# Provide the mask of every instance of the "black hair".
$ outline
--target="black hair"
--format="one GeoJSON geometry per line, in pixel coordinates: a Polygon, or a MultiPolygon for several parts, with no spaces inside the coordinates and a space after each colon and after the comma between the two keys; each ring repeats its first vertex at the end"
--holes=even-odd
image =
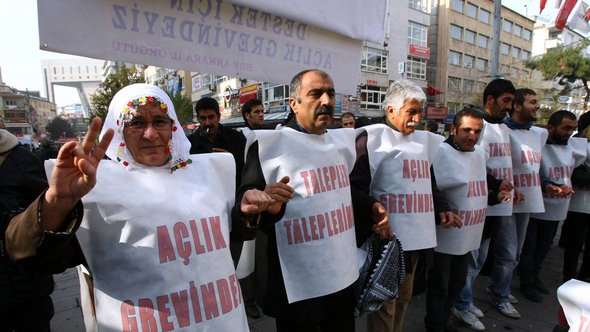
{"type": "Polygon", "coordinates": [[[356,119],[355,115],[351,112],[345,112],[341,114],[341,119],[345,117],[346,116],[352,116],[354,120],[355,119],[356,119]]]}
{"type": "Polygon", "coordinates": [[[200,99],[199,99],[195,105],[195,111],[199,116],[199,111],[204,110],[211,110],[215,111],[216,114],[220,115],[220,111],[218,102],[214,98],[208,97],[204,97],[200,99]]]}
{"type": "Polygon", "coordinates": [[[463,117],[467,117],[466,116],[475,118],[479,119],[483,119],[483,115],[482,112],[474,108],[467,106],[466,105],[463,109],[456,113],[453,123],[454,127],[457,129],[460,127],[463,117]]]}
{"type": "Polygon", "coordinates": [[[492,96],[494,100],[495,100],[505,93],[510,93],[514,94],[516,89],[511,81],[504,79],[497,78],[491,81],[485,88],[483,92],[483,105],[485,105],[487,100],[488,96],[492,96]]]}
{"type": "Polygon", "coordinates": [[[576,121],[577,120],[575,114],[567,110],[559,110],[552,113],[549,118],[547,124],[550,125],[556,126],[560,125],[564,118],[568,118],[568,119],[576,121]]]}
{"type": "Polygon", "coordinates": [[[242,116],[245,122],[246,122],[246,114],[250,114],[252,112],[252,108],[259,105],[263,105],[263,102],[259,99],[251,99],[242,105],[242,116]]]}

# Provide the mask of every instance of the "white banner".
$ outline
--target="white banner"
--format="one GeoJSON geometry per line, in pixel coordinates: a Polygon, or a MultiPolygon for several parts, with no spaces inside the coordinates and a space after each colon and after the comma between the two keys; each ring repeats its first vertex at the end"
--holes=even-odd
{"type": "Polygon", "coordinates": [[[417,131],[410,135],[404,135],[383,124],[376,124],[357,129],[356,134],[360,135],[364,130],[368,133],[367,148],[372,181],[370,191],[370,195],[379,200],[389,213],[389,223],[393,231],[401,241],[404,250],[408,251],[432,248],[437,245],[430,165],[444,137],[424,131],[417,131]]]}
{"type": "MultiPolygon", "coordinates": [[[[484,130],[478,143],[484,150],[487,155],[487,159],[486,164],[487,172],[497,179],[503,180],[507,180],[513,183],[514,179],[513,177],[512,160],[509,130],[505,124],[495,124],[484,121],[484,130]]],[[[494,216],[508,216],[512,215],[512,203],[508,204],[499,204],[492,206],[488,206],[487,211],[487,215],[494,216]]]]}
{"type": "MultiPolygon", "coordinates": [[[[94,280],[94,298],[97,324],[100,331],[249,331],[242,295],[229,250],[229,212],[233,204],[235,166],[231,155],[226,153],[191,155],[192,162],[190,166],[172,173],[165,167],[138,167],[132,171],[113,161],[103,161],[97,171],[97,184],[91,192],[83,198],[84,218],[76,234],[94,280]]],[[[52,166],[53,159],[45,165],[52,166]]]]}
{"type": "MultiPolygon", "coordinates": [[[[436,225],[437,243],[436,252],[454,255],[463,255],[480,247],[486,213],[488,198],[488,191],[486,177],[486,159],[485,152],[480,146],[476,146],[474,152],[463,152],[457,150],[447,143],[442,143],[432,163],[438,189],[442,191],[452,208],[460,217],[464,227],[444,229],[441,225],[436,225]]],[[[503,202],[499,204],[507,204],[503,202]]]]}
{"type": "Polygon", "coordinates": [[[383,44],[385,36],[386,26],[386,17],[388,1],[384,0],[374,0],[368,3],[362,1],[352,0],[339,0],[336,7],[332,1],[303,0],[293,1],[259,0],[233,0],[234,3],[241,4],[248,7],[255,8],[267,13],[272,13],[286,17],[290,17],[296,20],[328,30],[356,39],[370,41],[379,44],[383,44]]]}
{"type": "Polygon", "coordinates": [[[583,282],[575,279],[571,279],[558,288],[557,293],[558,299],[564,311],[569,327],[569,331],[586,331],[590,330],[590,295],[590,283],[583,282]]]}
{"type": "Polygon", "coordinates": [[[290,178],[289,184],[294,190],[294,196],[287,204],[283,218],[275,224],[276,239],[282,273],[289,303],[334,293],[351,285],[358,277],[355,231],[350,189],[349,174],[356,158],[354,139],[354,131],[350,129],[331,130],[322,135],[303,134],[288,127],[279,131],[262,130],[256,132],[259,144],[259,155],[262,169],[267,183],[275,183],[288,174],[290,178]]]}
{"type": "MultiPolygon", "coordinates": [[[[129,0],[46,0],[38,2],[40,41],[40,47],[44,50],[97,58],[240,77],[276,83],[288,83],[294,74],[304,69],[317,68],[326,71],[333,78],[337,92],[353,94],[360,79],[359,65],[361,60],[362,41],[286,17],[257,10],[225,1],[184,1],[180,0],[160,1],[154,0],[138,2],[129,0]]],[[[327,21],[341,21],[342,17],[334,10],[331,17],[323,17],[327,21]]],[[[336,6],[351,11],[352,7],[336,6]]],[[[308,1],[313,9],[317,4],[308,1]]],[[[297,1],[298,8],[303,5],[297,1]]]]}

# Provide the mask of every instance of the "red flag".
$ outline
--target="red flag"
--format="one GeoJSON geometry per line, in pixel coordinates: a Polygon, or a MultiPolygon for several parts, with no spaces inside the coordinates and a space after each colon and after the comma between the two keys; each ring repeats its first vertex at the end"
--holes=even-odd
{"type": "Polygon", "coordinates": [[[590,7],[585,13],[585,19],[586,21],[590,21],[590,7]]]}
{"type": "Polygon", "coordinates": [[[562,30],[565,26],[568,18],[571,12],[577,3],[578,0],[565,0],[565,2],[558,12],[555,22],[555,27],[560,30],[562,30]]]}
{"type": "Polygon", "coordinates": [[[540,15],[544,9],[546,5],[547,0],[541,0],[540,3],[540,15]]]}
{"type": "Polygon", "coordinates": [[[437,89],[433,86],[429,84],[427,86],[427,91],[426,91],[428,95],[433,96],[440,94],[444,94],[445,93],[437,89]]]}

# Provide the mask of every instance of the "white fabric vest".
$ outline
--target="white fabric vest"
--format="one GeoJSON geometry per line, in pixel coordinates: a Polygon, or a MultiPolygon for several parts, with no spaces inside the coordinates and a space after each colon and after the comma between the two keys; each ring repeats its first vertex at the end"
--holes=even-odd
{"type": "Polygon", "coordinates": [[[509,130],[512,156],[514,183],[516,190],[525,196],[523,201],[513,206],[513,213],[537,213],[545,211],[543,201],[540,174],[541,151],[546,142],[548,134],[546,129],[534,126],[529,129],[531,130],[517,129],[509,130]]]}
{"type": "MultiPolygon", "coordinates": [[[[584,213],[590,214],[590,184],[584,186],[580,185],[574,186],[575,193],[573,195],[571,199],[569,207],[569,211],[584,213]]],[[[586,158],[583,164],[586,169],[590,171],[590,141],[583,139],[585,141],[586,154],[586,158]]]]}
{"type": "Polygon", "coordinates": [[[452,228],[446,229],[439,225],[436,226],[437,241],[438,245],[433,249],[437,252],[454,255],[462,255],[480,247],[481,240],[486,213],[488,194],[485,165],[486,161],[485,153],[480,146],[476,146],[474,152],[462,152],[455,149],[447,143],[442,143],[433,162],[433,168],[437,182],[438,189],[442,191],[452,208],[460,217],[464,226],[460,228],[452,228]]]}
{"type": "Polygon", "coordinates": [[[263,173],[267,184],[275,183],[285,176],[291,177],[289,184],[294,190],[294,196],[287,204],[283,218],[275,224],[277,248],[287,295],[289,303],[331,294],[341,290],[352,284],[358,278],[358,270],[356,258],[356,244],[349,176],[356,158],[354,136],[354,131],[349,129],[331,130],[322,135],[315,135],[298,132],[288,127],[278,131],[258,131],[259,157],[263,173]]]}
{"type": "Polygon", "coordinates": [[[357,129],[357,135],[364,131],[368,133],[367,147],[371,176],[371,182],[370,195],[379,200],[389,213],[389,224],[402,243],[404,250],[409,251],[436,247],[435,216],[432,195],[430,166],[436,152],[445,137],[424,131],[417,131],[410,135],[405,136],[385,125],[377,124],[357,129]]]}
{"type": "MultiPolygon", "coordinates": [[[[566,185],[572,188],[571,176],[574,168],[582,164],[586,157],[585,145],[586,139],[570,138],[567,145],[547,144],[543,147],[542,153],[541,170],[541,174],[553,182],[566,185]]],[[[543,198],[546,212],[531,214],[531,218],[554,221],[562,221],[566,218],[571,196],[560,197],[556,197],[543,191],[543,198]]]]}
{"type": "Polygon", "coordinates": [[[97,185],[84,199],[84,219],[76,234],[93,275],[97,323],[100,331],[162,331],[166,330],[203,331],[249,331],[239,283],[233,265],[229,249],[229,212],[234,203],[235,166],[232,156],[227,153],[191,155],[192,165],[172,173],[165,167],[140,167],[130,171],[113,161],[102,161],[98,169],[97,185]]]}
{"type": "MultiPolygon", "coordinates": [[[[484,121],[484,129],[479,144],[484,150],[487,155],[486,169],[488,173],[501,180],[507,180],[513,182],[513,175],[511,151],[510,143],[509,128],[504,124],[495,124],[484,121]]],[[[487,215],[494,216],[508,216],[512,215],[513,204],[510,202],[487,207],[487,215]]]]}

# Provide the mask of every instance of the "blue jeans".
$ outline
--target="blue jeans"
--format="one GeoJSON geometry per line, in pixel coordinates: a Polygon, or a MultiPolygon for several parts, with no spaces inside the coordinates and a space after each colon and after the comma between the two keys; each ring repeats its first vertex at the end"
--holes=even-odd
{"type": "Polygon", "coordinates": [[[529,213],[516,213],[509,217],[500,217],[498,218],[494,241],[495,241],[494,248],[495,255],[491,274],[489,280],[489,288],[492,292],[493,301],[496,303],[502,303],[509,302],[510,286],[514,270],[518,264],[525,238],[530,215],[529,213]]]}
{"type": "Polygon", "coordinates": [[[472,286],[487,258],[490,241],[490,239],[488,238],[481,241],[480,248],[472,251],[468,256],[468,267],[465,286],[464,286],[456,300],[455,305],[456,309],[463,311],[468,308],[471,303],[473,303],[473,290],[472,286]]]}

